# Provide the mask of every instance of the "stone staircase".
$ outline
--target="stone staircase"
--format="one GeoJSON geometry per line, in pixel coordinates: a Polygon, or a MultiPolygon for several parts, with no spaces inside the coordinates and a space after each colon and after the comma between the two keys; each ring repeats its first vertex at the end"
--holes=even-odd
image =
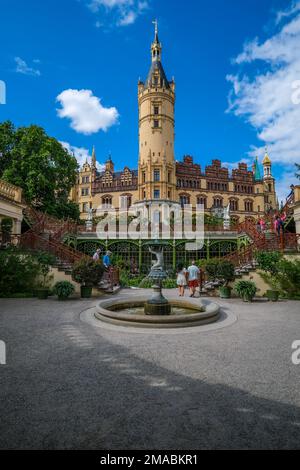
{"type": "MultiPolygon", "coordinates": [[[[235,268],[235,279],[243,279],[241,278],[246,277],[251,273],[256,272],[257,268],[258,268],[258,264],[256,260],[252,260],[252,261],[240,266],[235,268]]],[[[210,296],[216,296],[217,294],[217,289],[224,284],[222,280],[217,280],[213,281],[205,281],[202,287],[201,293],[210,296]]]]}
{"type": "MultiPolygon", "coordinates": [[[[21,236],[21,245],[32,250],[40,250],[52,253],[56,258],[56,263],[54,267],[60,272],[64,272],[66,276],[71,278],[72,268],[74,263],[82,259],[87,256],[79,251],[67,246],[63,242],[63,237],[67,234],[77,232],[77,224],[69,219],[65,220],[60,220],[54,217],[36,210],[31,207],[27,207],[24,212],[24,217],[31,229],[21,236]]],[[[99,291],[111,294],[117,293],[120,288],[119,281],[119,270],[113,267],[108,273],[104,273],[103,279],[98,288],[99,291]]]]}

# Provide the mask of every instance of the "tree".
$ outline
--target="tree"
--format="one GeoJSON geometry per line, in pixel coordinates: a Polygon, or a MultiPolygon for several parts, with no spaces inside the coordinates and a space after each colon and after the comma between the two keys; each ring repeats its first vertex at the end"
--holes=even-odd
{"type": "Polygon", "coordinates": [[[78,217],[79,211],[75,204],[68,200],[69,193],[76,181],[78,166],[75,157],[69,154],[55,138],[49,137],[43,128],[33,125],[16,129],[10,121],[0,124],[0,176],[7,181],[22,188],[26,202],[44,211],[59,217],[78,217]]]}
{"type": "Polygon", "coordinates": [[[7,167],[8,167],[10,159],[10,153],[14,145],[15,141],[15,130],[14,126],[9,120],[0,124],[0,178],[7,167]]]}

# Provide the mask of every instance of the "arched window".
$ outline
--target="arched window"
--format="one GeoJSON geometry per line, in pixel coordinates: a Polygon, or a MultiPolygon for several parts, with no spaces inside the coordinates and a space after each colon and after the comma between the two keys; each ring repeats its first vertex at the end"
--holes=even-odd
{"type": "Polygon", "coordinates": [[[230,202],[230,211],[238,211],[238,200],[234,199],[231,199],[230,202]]]}
{"type": "Polygon", "coordinates": [[[251,200],[245,200],[244,204],[245,208],[245,211],[248,212],[253,212],[253,201],[251,200]]]}
{"type": "Polygon", "coordinates": [[[112,205],[112,196],[107,196],[107,195],[102,197],[102,206],[105,208],[110,208],[112,205]]]}
{"type": "Polygon", "coordinates": [[[187,204],[190,204],[190,196],[187,194],[181,194],[180,197],[180,204],[183,206],[187,204]]]}
{"type": "Polygon", "coordinates": [[[223,207],[223,198],[216,196],[218,197],[214,197],[213,202],[213,207],[215,208],[219,208],[223,207]]]}
{"type": "Polygon", "coordinates": [[[198,197],[197,195],[197,204],[199,204],[204,206],[204,209],[207,209],[207,197],[203,195],[199,195],[198,197]]]}

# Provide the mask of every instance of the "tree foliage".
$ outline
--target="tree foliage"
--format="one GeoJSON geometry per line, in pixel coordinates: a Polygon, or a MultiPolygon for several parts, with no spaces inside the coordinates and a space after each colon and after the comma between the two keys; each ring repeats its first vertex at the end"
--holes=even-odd
{"type": "Polygon", "coordinates": [[[47,135],[43,128],[33,125],[26,127],[15,128],[11,121],[0,124],[0,177],[13,184],[22,188],[25,201],[42,210],[59,217],[68,217],[77,218],[79,213],[78,207],[68,200],[69,193],[76,181],[78,166],[75,157],[69,154],[56,139],[47,135]]]}

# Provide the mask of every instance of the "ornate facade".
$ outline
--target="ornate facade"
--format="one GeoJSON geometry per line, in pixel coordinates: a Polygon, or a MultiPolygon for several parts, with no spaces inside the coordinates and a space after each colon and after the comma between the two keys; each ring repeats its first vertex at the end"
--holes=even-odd
{"type": "Polygon", "coordinates": [[[220,208],[230,206],[230,213],[233,220],[240,222],[247,218],[258,218],[270,209],[277,207],[275,180],[272,175],[272,165],[267,150],[263,162],[263,175],[261,175],[257,158],[250,170],[245,163],[239,163],[237,168],[229,172],[228,168],[223,167],[221,161],[216,159],[204,168],[189,155],[184,156],[182,161],[176,162],[174,151],[175,129],[175,80],[168,81],[161,61],[162,49],[156,25],[154,40],[151,47],[151,66],[146,82],[138,81],[139,133],[139,149],[138,170],[133,170],[126,166],[122,171],[116,171],[111,156],[107,159],[104,172],[97,171],[95,148],[93,151],[91,163],[86,162],[80,170],[77,185],[72,189],[71,198],[79,204],[82,219],[86,219],[88,211],[91,207],[96,210],[100,206],[120,208],[125,209],[138,202],[165,201],[196,205],[203,204],[207,214],[214,213],[220,208]]]}

